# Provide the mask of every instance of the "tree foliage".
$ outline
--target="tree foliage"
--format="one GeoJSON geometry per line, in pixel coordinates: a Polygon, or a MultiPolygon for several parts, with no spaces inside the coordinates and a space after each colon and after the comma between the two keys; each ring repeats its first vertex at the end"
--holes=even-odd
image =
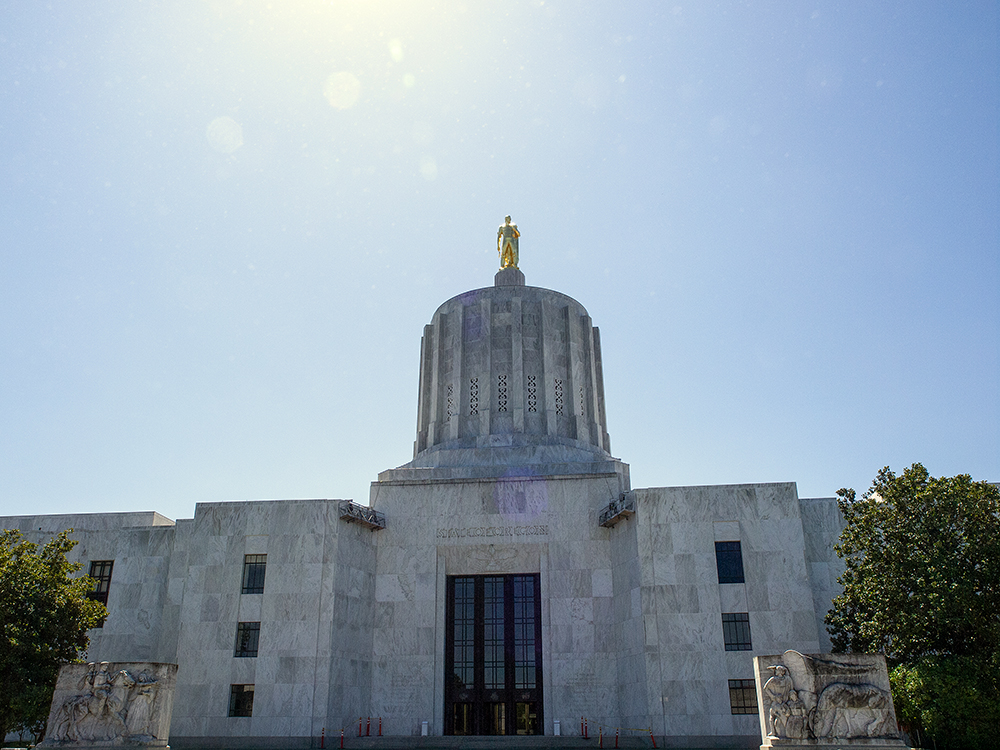
{"type": "Polygon", "coordinates": [[[897,477],[887,466],[880,471],[871,488],[859,499],[853,489],[840,489],[838,503],[846,524],[835,551],[844,559],[843,593],[835,599],[826,620],[835,652],[880,652],[890,660],[894,702],[899,720],[941,748],[999,748],[1000,702],[997,669],[1000,665],[1000,489],[986,482],[975,482],[967,475],[933,478],[921,464],[914,464],[897,477]]]}
{"type": "Polygon", "coordinates": [[[839,503],[846,525],[836,549],[847,565],[840,581],[844,588],[826,619],[835,651],[879,652],[895,660],[904,661],[927,655],[976,655],[997,653],[1000,643],[1000,490],[986,482],[975,482],[967,475],[933,478],[921,464],[914,464],[897,477],[887,466],[880,471],[873,485],[859,500],[852,489],[839,490],[839,503]]]}
{"type": "Polygon", "coordinates": [[[1000,727],[1000,659],[987,660],[979,657],[945,656],[927,656],[895,667],[890,674],[895,709],[899,722],[913,730],[914,740],[925,737],[941,750],[952,748],[973,748],[977,750],[989,750],[1000,747],[1000,738],[996,735],[1000,727]]]}
{"type": "Polygon", "coordinates": [[[93,582],[89,577],[72,577],[82,565],[69,562],[66,555],[77,543],[69,538],[69,531],[63,532],[41,547],[26,540],[19,531],[5,529],[0,535],[0,741],[10,731],[28,730],[37,735],[44,726],[56,678],[61,665],[75,661],[88,644],[87,630],[100,622],[107,612],[103,604],[86,598],[93,582]]]}

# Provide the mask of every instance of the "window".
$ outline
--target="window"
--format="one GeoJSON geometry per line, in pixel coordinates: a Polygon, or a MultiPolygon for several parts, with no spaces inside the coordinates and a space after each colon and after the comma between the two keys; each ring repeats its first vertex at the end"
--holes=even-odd
{"type": "Polygon", "coordinates": [[[719,584],[744,583],[744,574],[741,550],[741,543],[737,541],[715,542],[719,584]]]}
{"type": "Polygon", "coordinates": [[[266,566],[266,554],[256,554],[254,555],[245,555],[243,573],[242,594],[263,594],[266,566]]]}
{"type": "Polygon", "coordinates": [[[231,685],[229,712],[229,717],[248,717],[252,716],[252,711],[254,692],[254,685],[231,685]]]}
{"type": "MultiPolygon", "coordinates": [[[[109,561],[92,561],[90,565],[90,577],[94,579],[95,583],[93,589],[87,593],[88,598],[92,600],[97,601],[107,606],[108,598],[114,560],[109,561]]],[[[103,618],[94,626],[98,628],[103,628],[104,622],[103,618]]]]}
{"type": "Polygon", "coordinates": [[[446,672],[445,692],[446,710],[446,735],[483,735],[540,734],[542,730],[541,619],[539,575],[449,576],[447,589],[446,672]]]}
{"type": "Polygon", "coordinates": [[[102,603],[107,605],[109,591],[112,574],[113,564],[113,560],[109,561],[91,561],[89,576],[95,580],[95,586],[88,594],[88,598],[102,603]]]}
{"type": "Polygon", "coordinates": [[[257,657],[259,640],[260,626],[260,622],[239,622],[237,628],[235,649],[234,652],[234,657],[257,657]]]}
{"type": "Polygon", "coordinates": [[[748,613],[722,613],[722,619],[725,651],[740,651],[752,649],[749,619],[748,613]]]}
{"type": "Polygon", "coordinates": [[[753,679],[728,679],[731,708],[731,714],[736,715],[757,714],[758,710],[756,694],[755,683],[753,679]]]}

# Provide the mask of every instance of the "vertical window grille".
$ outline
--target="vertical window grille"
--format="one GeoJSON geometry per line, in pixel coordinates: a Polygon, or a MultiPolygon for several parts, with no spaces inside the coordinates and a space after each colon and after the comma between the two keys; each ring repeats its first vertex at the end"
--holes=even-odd
{"type": "Polygon", "coordinates": [[[557,415],[564,415],[563,381],[557,378],[554,381],[554,391],[555,411],[557,415]]]}
{"type": "Polygon", "coordinates": [[[260,622],[240,622],[237,627],[236,640],[234,652],[234,657],[257,657],[258,653],[260,626],[260,622]]]}
{"type": "Polygon", "coordinates": [[[728,679],[731,708],[731,714],[737,715],[758,714],[758,709],[755,684],[753,679],[728,679]]]}
{"type": "Polygon", "coordinates": [[[243,579],[241,593],[246,594],[262,594],[264,590],[264,585],[266,570],[266,554],[255,554],[253,555],[245,555],[243,573],[243,579]]]}
{"type": "Polygon", "coordinates": [[[498,385],[497,389],[498,401],[498,412],[507,412],[507,376],[502,374],[498,376],[498,385]]]}
{"type": "Polygon", "coordinates": [[[737,541],[715,542],[718,576],[719,584],[744,583],[744,573],[741,550],[741,543],[737,541]]]}
{"type": "Polygon", "coordinates": [[[486,577],[484,581],[484,688],[488,690],[505,689],[505,666],[504,577],[486,577]]]}
{"type": "Polygon", "coordinates": [[[454,385],[450,383],[447,385],[446,408],[446,422],[450,422],[454,412],[454,385]]]}
{"type": "Polygon", "coordinates": [[[752,650],[750,626],[748,613],[722,613],[722,619],[725,650],[730,651],[752,650]]]}
{"type": "Polygon", "coordinates": [[[229,717],[248,717],[252,716],[252,712],[254,692],[254,685],[231,685],[229,712],[229,717]]]}
{"type": "MultiPolygon", "coordinates": [[[[453,635],[454,687],[459,690],[472,688],[474,683],[475,655],[475,614],[474,599],[475,579],[471,577],[455,578],[454,585],[454,631],[453,635]]],[[[468,721],[467,715],[463,721],[468,721]]]]}
{"type": "Polygon", "coordinates": [[[537,412],[537,395],[536,376],[532,375],[527,375],[527,400],[528,412],[535,413],[537,412]]]}
{"type": "Polygon", "coordinates": [[[536,687],[535,609],[534,605],[535,595],[535,578],[531,576],[513,576],[514,600],[513,624],[514,632],[514,689],[531,689],[536,687]]]}
{"type": "Polygon", "coordinates": [[[581,417],[586,417],[585,398],[585,390],[583,384],[579,388],[580,409],[579,413],[581,417]]]}
{"type": "Polygon", "coordinates": [[[479,390],[478,377],[472,377],[470,380],[470,416],[478,415],[479,401],[479,390]]]}

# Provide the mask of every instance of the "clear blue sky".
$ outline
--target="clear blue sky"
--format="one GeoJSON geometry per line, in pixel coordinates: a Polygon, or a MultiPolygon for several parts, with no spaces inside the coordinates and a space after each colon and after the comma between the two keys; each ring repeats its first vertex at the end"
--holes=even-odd
{"type": "Polygon", "coordinates": [[[441,301],[493,281],[496,227],[509,212],[521,229],[521,265],[529,284],[560,290],[584,303],[602,334],[611,452],[631,464],[633,487],[796,480],[801,497],[830,496],[842,485],[865,490],[880,467],[923,462],[930,472],[1000,481],[1000,231],[998,227],[998,5],[994,2],[667,2],[339,0],[56,1],[3,3],[0,23],[0,513],[146,510],[190,518],[197,501],[314,497],[366,499],[378,471],[409,461],[414,438],[420,334],[441,301]]]}

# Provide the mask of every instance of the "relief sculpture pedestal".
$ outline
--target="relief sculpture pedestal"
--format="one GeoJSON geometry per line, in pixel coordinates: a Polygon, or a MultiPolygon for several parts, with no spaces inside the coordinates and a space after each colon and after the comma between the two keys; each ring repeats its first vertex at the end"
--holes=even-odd
{"type": "Polygon", "coordinates": [[[177,668],[176,664],[141,662],[102,662],[98,663],[65,665],[61,668],[54,692],[45,738],[39,747],[78,748],[112,747],[167,748],[177,668]]]}
{"type": "Polygon", "coordinates": [[[761,750],[783,750],[868,748],[872,750],[902,750],[908,747],[901,738],[893,707],[885,659],[879,654],[803,654],[788,650],[784,654],[754,657],[754,668],[762,739],[761,750]]]}

